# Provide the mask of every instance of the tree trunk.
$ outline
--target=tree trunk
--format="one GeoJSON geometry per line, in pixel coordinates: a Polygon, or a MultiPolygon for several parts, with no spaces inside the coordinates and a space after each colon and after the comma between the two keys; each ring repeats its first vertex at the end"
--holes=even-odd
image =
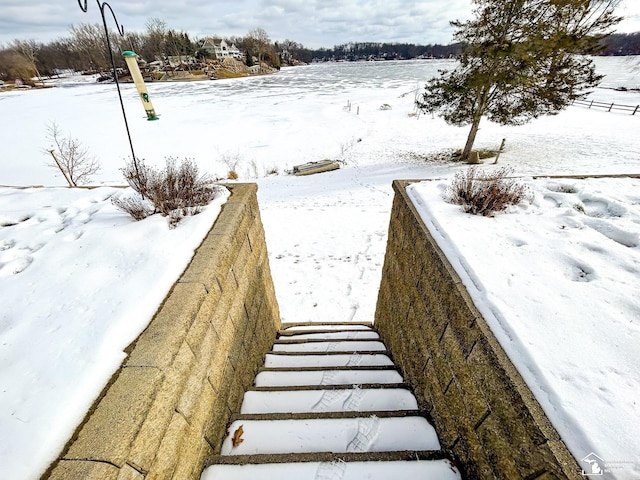
{"type": "Polygon", "coordinates": [[[479,127],[480,122],[488,104],[488,91],[484,88],[479,95],[477,102],[477,108],[474,115],[471,127],[461,158],[462,161],[468,161],[470,153],[471,153],[479,127]]]}
{"type": "Polygon", "coordinates": [[[65,179],[68,183],[70,188],[71,187],[77,187],[76,183],[73,181],[70,175],[68,175],[67,170],[63,167],[55,154],[54,150],[48,150],[48,151],[51,155],[60,171],[63,175],[65,179]]]}
{"type": "Polygon", "coordinates": [[[483,115],[476,114],[472,123],[463,152],[461,158],[462,161],[467,161],[472,150],[479,127],[480,122],[483,115]]]}

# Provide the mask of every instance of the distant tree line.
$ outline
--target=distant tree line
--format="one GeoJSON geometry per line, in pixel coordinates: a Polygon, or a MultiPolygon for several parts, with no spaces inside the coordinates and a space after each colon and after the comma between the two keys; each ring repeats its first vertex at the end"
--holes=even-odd
{"type": "MultiPolygon", "coordinates": [[[[66,70],[89,73],[110,71],[112,67],[105,40],[103,27],[98,24],[82,24],[78,26],[72,26],[68,36],[46,43],[38,42],[34,40],[15,40],[4,46],[0,45],[0,80],[11,80],[20,79],[28,84],[33,77],[52,77],[66,70]]],[[[159,19],[152,19],[147,22],[145,31],[141,33],[128,30],[123,37],[114,31],[110,32],[113,54],[117,66],[124,68],[125,64],[119,53],[128,50],[134,51],[148,62],[165,59],[169,57],[191,56],[205,60],[210,54],[201,47],[204,39],[192,39],[188,33],[169,28],[165,22],[159,19]]],[[[225,40],[229,45],[234,44],[245,53],[250,64],[254,56],[260,61],[275,67],[280,66],[280,55],[264,30],[258,28],[244,36],[225,38],[213,36],[217,40],[225,40]]]]}
{"type": "Polygon", "coordinates": [[[382,60],[411,59],[419,57],[447,58],[457,56],[460,52],[460,44],[444,45],[418,45],[410,43],[390,43],[368,42],[353,42],[335,46],[331,49],[323,48],[316,50],[307,50],[306,61],[312,60],[319,61],[342,60],[352,61],[374,59],[382,60]]]}
{"type": "Polygon", "coordinates": [[[602,40],[603,48],[602,55],[613,56],[640,55],[640,32],[625,34],[613,34],[607,37],[602,40]]]}
{"type": "MultiPolygon", "coordinates": [[[[68,36],[46,43],[29,40],[15,40],[7,45],[0,45],[0,80],[21,79],[27,83],[34,77],[51,77],[65,70],[89,72],[103,72],[111,70],[111,63],[105,44],[103,28],[100,24],[82,24],[71,27],[68,36]]],[[[247,55],[245,62],[249,65],[253,64],[253,58],[277,68],[282,64],[310,63],[314,61],[329,61],[386,60],[422,58],[442,58],[459,57],[463,46],[459,43],[448,45],[420,45],[406,43],[354,42],[337,45],[332,48],[309,49],[297,42],[288,39],[280,42],[272,42],[264,29],[258,28],[244,36],[220,37],[214,36],[210,38],[223,39],[229,44],[234,44],[247,55]]],[[[210,54],[201,48],[203,39],[192,39],[188,33],[169,28],[163,20],[153,18],[148,21],[144,32],[126,32],[123,37],[112,31],[110,35],[117,65],[125,67],[119,52],[132,49],[148,62],[169,57],[190,56],[205,60],[210,54]]],[[[602,40],[604,48],[602,55],[629,55],[640,54],[640,32],[631,34],[614,34],[602,40]]]]}

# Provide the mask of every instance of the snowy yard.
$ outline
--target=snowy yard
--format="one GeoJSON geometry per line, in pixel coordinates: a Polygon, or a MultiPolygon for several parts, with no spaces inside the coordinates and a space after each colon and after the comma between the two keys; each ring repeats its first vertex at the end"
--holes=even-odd
{"type": "Polygon", "coordinates": [[[531,186],[531,202],[494,218],[470,216],[461,212],[460,207],[442,202],[442,194],[449,182],[426,182],[409,187],[410,193],[430,229],[460,275],[484,317],[578,460],[593,452],[610,464],[611,471],[625,478],[637,478],[640,473],[638,446],[640,431],[639,414],[640,376],[638,372],[640,323],[640,179],[555,180],[535,180],[526,182],[531,186]],[[624,460],[635,464],[626,477],[613,463],[624,460]]]}
{"type": "MultiPolygon", "coordinates": [[[[393,178],[437,179],[411,188],[426,219],[433,224],[502,344],[578,460],[592,452],[616,466],[616,478],[632,479],[640,477],[640,349],[640,180],[617,178],[577,180],[531,179],[535,175],[640,173],[639,117],[576,106],[523,127],[501,127],[483,122],[477,147],[496,148],[505,137],[508,145],[499,162],[512,167],[531,188],[531,201],[493,218],[472,217],[440,199],[453,174],[465,166],[424,160],[425,154],[461,147],[467,132],[426,116],[412,117],[414,92],[447,61],[318,65],[288,69],[269,77],[185,84],[153,84],[148,87],[161,121],[146,122],[132,85],[123,88],[137,155],[159,166],[166,156],[195,158],[202,170],[223,177],[232,166],[244,181],[257,181],[271,267],[283,321],[372,321],[387,238],[393,178]],[[345,161],[342,169],[308,178],[284,175],[293,165],[327,158],[345,161]],[[265,176],[274,167],[281,174],[265,176]]],[[[145,326],[217,215],[218,204],[169,231],[165,219],[153,217],[137,223],[111,205],[110,196],[122,194],[120,169],[129,154],[114,86],[69,84],[41,91],[0,93],[2,116],[10,121],[0,132],[0,185],[46,185],[37,189],[0,188],[0,435],[0,463],[3,474],[14,480],[36,479],[56,455],[124,356],[123,349],[145,326]],[[86,145],[103,164],[94,190],[69,190],[46,164],[46,124],[54,120],[86,145]]],[[[598,59],[603,71],[611,72],[604,85],[640,88],[640,82],[622,59],[598,59]]],[[[601,89],[594,91],[593,98],[627,104],[640,104],[640,92],[601,89]]]]}

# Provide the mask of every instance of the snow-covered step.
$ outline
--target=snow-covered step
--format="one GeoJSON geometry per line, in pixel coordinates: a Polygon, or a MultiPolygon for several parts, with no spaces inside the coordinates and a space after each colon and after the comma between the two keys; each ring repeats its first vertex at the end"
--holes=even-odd
{"type": "Polygon", "coordinates": [[[380,411],[365,412],[351,411],[343,411],[333,412],[314,412],[292,413],[275,413],[271,412],[264,414],[236,414],[231,416],[230,422],[247,420],[297,420],[320,419],[335,419],[362,418],[374,416],[380,418],[399,418],[420,416],[424,415],[418,410],[402,410],[380,411]]]}
{"type": "Polygon", "coordinates": [[[442,451],[435,431],[419,410],[416,399],[393,364],[384,344],[370,324],[322,324],[284,325],[272,349],[266,356],[265,365],[258,373],[251,388],[245,393],[240,413],[232,416],[220,455],[216,456],[213,465],[204,471],[201,480],[259,480],[263,479],[328,480],[397,480],[398,476],[420,479],[460,480],[460,476],[453,464],[442,451]]]}
{"type": "Polygon", "coordinates": [[[394,362],[385,354],[366,354],[362,353],[350,354],[284,354],[287,352],[280,352],[279,354],[271,353],[267,354],[265,360],[265,367],[270,368],[303,367],[334,366],[392,366],[394,362]]]}
{"type": "Polygon", "coordinates": [[[402,376],[395,370],[360,370],[323,370],[301,371],[264,371],[259,373],[255,378],[254,385],[258,387],[269,386],[292,386],[315,385],[383,384],[402,383],[403,381],[402,376]]]}
{"type": "Polygon", "coordinates": [[[214,465],[206,469],[200,480],[272,480],[276,479],[315,480],[323,479],[350,480],[398,480],[398,478],[426,480],[460,480],[461,476],[452,464],[447,459],[431,460],[412,460],[347,462],[337,456],[335,460],[323,462],[283,463],[250,464],[244,465],[214,465]]]}
{"type": "Polygon", "coordinates": [[[374,389],[397,388],[409,388],[407,384],[401,383],[388,383],[384,384],[378,383],[363,383],[361,384],[314,385],[284,386],[256,386],[250,387],[250,390],[257,391],[284,391],[307,390],[343,390],[347,389],[351,390],[364,389],[374,389]]]}
{"type": "Polygon", "coordinates": [[[240,455],[321,452],[374,452],[416,450],[440,450],[440,445],[435,431],[425,418],[419,416],[398,418],[381,418],[373,416],[357,418],[335,419],[233,421],[228,429],[229,434],[222,443],[221,455],[240,455]],[[242,436],[238,437],[237,431],[241,431],[242,436]],[[274,442],[274,434],[278,436],[274,442]]]}
{"type": "Polygon", "coordinates": [[[309,352],[325,353],[348,352],[386,352],[386,347],[381,341],[357,341],[349,340],[347,341],[333,341],[311,342],[277,343],[273,345],[273,352],[309,352]]]}
{"type": "Polygon", "coordinates": [[[321,328],[317,327],[301,330],[280,330],[278,333],[278,338],[285,338],[289,337],[293,338],[299,335],[325,334],[330,333],[337,333],[339,332],[343,335],[348,335],[357,333],[370,332],[375,331],[368,327],[344,329],[333,329],[321,328]]]}
{"type": "Polygon", "coordinates": [[[341,331],[320,332],[316,333],[290,332],[286,335],[281,335],[278,340],[278,342],[282,342],[302,340],[337,340],[356,339],[360,340],[379,339],[379,335],[375,330],[367,330],[341,331]]]}
{"type": "Polygon", "coordinates": [[[413,410],[418,408],[416,399],[409,390],[402,388],[394,388],[392,389],[361,389],[327,390],[270,391],[249,391],[245,393],[241,409],[241,414],[286,413],[358,411],[362,412],[402,410],[413,410]]]}
{"type": "Polygon", "coordinates": [[[357,330],[363,330],[365,331],[373,329],[371,324],[343,323],[333,323],[329,322],[327,323],[318,323],[296,324],[285,324],[280,328],[280,333],[297,332],[305,332],[317,330],[333,331],[340,330],[344,331],[357,330]]]}

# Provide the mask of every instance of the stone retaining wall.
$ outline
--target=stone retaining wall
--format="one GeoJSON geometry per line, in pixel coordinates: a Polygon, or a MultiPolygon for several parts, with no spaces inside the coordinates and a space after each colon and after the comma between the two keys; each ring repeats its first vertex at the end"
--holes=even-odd
{"type": "Polygon", "coordinates": [[[488,479],[581,478],[579,467],[477,309],[460,279],[422,221],[406,192],[408,181],[396,181],[393,185],[395,194],[389,230],[389,236],[375,318],[375,325],[392,354],[406,381],[412,385],[421,407],[431,416],[443,447],[454,455],[469,478],[488,479]]]}
{"type": "Polygon", "coordinates": [[[67,445],[62,455],[42,478],[54,480],[115,480],[198,479],[206,460],[219,453],[229,415],[238,412],[244,391],[250,386],[275,338],[280,319],[268,261],[265,239],[256,197],[257,187],[253,184],[236,184],[229,187],[231,194],[213,227],[195,254],[190,264],[168,295],[148,327],[128,349],[128,357],[67,445]]]}

